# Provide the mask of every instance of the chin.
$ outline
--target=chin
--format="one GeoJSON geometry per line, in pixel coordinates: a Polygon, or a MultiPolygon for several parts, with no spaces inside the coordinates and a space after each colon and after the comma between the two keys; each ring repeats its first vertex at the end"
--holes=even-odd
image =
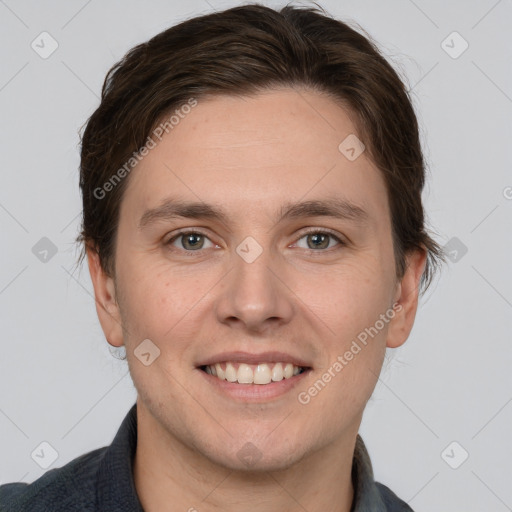
{"type": "Polygon", "coordinates": [[[213,441],[209,446],[198,447],[203,454],[215,464],[223,467],[231,471],[250,474],[285,470],[297,463],[306,456],[304,443],[290,443],[290,437],[285,439],[269,438],[267,432],[262,436],[260,432],[259,440],[255,439],[251,440],[250,436],[245,435],[238,438],[230,438],[229,442],[218,443],[213,441]],[[230,452],[221,452],[217,448],[228,448],[230,452]],[[212,446],[216,447],[215,451],[210,450],[212,446]]]}
{"type": "MultiPolygon", "coordinates": [[[[212,461],[218,465],[241,474],[252,475],[261,473],[274,472],[286,470],[298,462],[304,457],[296,453],[283,453],[280,449],[279,452],[263,454],[257,451],[253,447],[245,451],[244,457],[239,457],[238,452],[227,457],[220,455],[212,461]]],[[[243,452],[246,447],[243,447],[242,450],[243,452]]]]}

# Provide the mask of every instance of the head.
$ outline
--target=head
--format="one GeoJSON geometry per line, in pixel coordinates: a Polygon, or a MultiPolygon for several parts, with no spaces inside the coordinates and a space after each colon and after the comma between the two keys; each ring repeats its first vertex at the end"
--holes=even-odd
{"type": "Polygon", "coordinates": [[[237,469],[245,467],[238,450],[251,441],[261,455],[254,468],[277,469],[314,454],[346,435],[357,433],[363,410],[376,384],[386,348],[404,344],[412,328],[420,294],[426,290],[443,254],[426,229],[421,195],[426,175],[415,113],[403,83],[369,38],[314,8],[285,7],[279,11],[257,5],[247,5],[188,20],[135,47],[107,73],[100,104],[87,123],[82,139],[80,182],[83,198],[82,255],[88,258],[100,322],[109,344],[126,347],[129,367],[142,406],[169,438],[214,463],[237,469]],[[226,352],[253,354],[280,352],[268,358],[292,358],[307,370],[286,393],[256,400],[238,399],[218,391],[203,368],[226,352]],[[141,345],[148,355],[148,366],[140,360],[141,345]]]}

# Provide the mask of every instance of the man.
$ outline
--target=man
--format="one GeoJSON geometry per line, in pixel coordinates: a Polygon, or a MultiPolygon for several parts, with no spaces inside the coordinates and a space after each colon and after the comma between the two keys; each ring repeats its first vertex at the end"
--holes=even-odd
{"type": "Polygon", "coordinates": [[[422,285],[425,289],[443,253],[425,230],[421,197],[425,173],[415,114],[400,79],[370,41],[342,23],[314,9],[287,7],[279,11],[257,5],[248,5],[188,20],[133,49],[107,74],[100,105],[88,121],[82,140],[80,185],[83,197],[83,227],[81,236],[95,292],[98,316],[108,343],[126,347],[128,366],[139,396],[111,445],[84,455],[30,484],[9,484],[0,488],[1,510],[61,511],[247,511],[410,511],[410,507],[385,486],[374,481],[369,457],[358,431],[364,408],[376,384],[386,350],[404,344],[412,328],[422,285]]]}

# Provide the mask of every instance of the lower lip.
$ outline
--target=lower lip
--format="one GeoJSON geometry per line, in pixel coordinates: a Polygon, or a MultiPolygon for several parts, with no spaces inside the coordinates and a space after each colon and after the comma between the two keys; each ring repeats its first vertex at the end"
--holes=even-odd
{"type": "Polygon", "coordinates": [[[226,380],[222,380],[215,376],[209,374],[197,367],[197,371],[216,389],[223,394],[228,396],[233,399],[245,402],[264,402],[281,396],[292,390],[296,386],[311,372],[311,368],[295,376],[285,379],[267,384],[247,384],[233,383],[226,380]]]}

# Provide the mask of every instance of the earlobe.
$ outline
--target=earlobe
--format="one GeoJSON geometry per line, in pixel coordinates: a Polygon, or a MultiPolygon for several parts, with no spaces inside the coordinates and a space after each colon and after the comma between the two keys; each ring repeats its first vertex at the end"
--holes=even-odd
{"type": "Polygon", "coordinates": [[[425,248],[424,250],[417,249],[408,253],[406,257],[406,269],[404,275],[397,286],[394,309],[396,314],[389,325],[386,341],[387,348],[396,348],[402,345],[407,339],[412,329],[418,305],[420,281],[425,268],[427,252],[425,248]]]}
{"type": "Polygon", "coordinates": [[[98,252],[93,247],[87,247],[87,253],[88,265],[94,290],[96,309],[102,329],[109,344],[119,347],[123,345],[123,338],[121,318],[117,300],[115,286],[113,278],[107,275],[102,268],[98,252]]]}

